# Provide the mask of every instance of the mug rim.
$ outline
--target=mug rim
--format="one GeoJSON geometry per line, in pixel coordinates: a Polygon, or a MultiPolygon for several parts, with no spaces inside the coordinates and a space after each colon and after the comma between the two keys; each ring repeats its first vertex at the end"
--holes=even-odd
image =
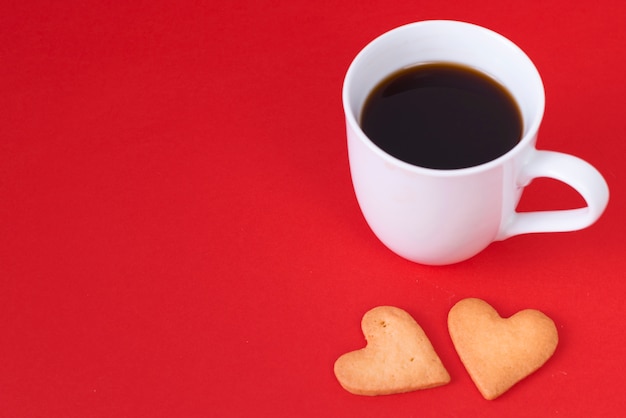
{"type": "Polygon", "coordinates": [[[346,120],[352,130],[370,149],[387,162],[411,172],[444,177],[451,177],[472,174],[489,170],[502,164],[503,160],[508,160],[523,149],[530,142],[535,138],[542,120],[545,109],[545,91],[541,77],[536,67],[531,59],[520,47],[504,36],[490,29],[472,23],[455,20],[422,20],[398,26],[376,37],[360,50],[351,62],[345,75],[342,90],[342,99],[346,120]],[[416,26],[437,25],[441,24],[463,26],[469,29],[481,31],[512,48],[528,62],[536,77],[540,91],[537,106],[533,114],[534,118],[516,145],[508,151],[494,159],[474,166],[454,169],[442,169],[423,167],[409,163],[391,155],[378,146],[364,133],[350,104],[350,98],[349,89],[352,79],[360,60],[373,46],[400,31],[406,30],[416,26]]]}

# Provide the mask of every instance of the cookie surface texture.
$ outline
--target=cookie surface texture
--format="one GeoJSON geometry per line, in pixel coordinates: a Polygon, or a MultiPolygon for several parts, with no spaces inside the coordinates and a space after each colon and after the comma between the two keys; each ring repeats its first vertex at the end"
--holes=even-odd
{"type": "Polygon", "coordinates": [[[496,310],[483,300],[472,298],[459,301],[450,311],[448,317],[448,326],[450,335],[456,350],[471,378],[484,398],[490,400],[497,398],[517,383],[541,367],[553,355],[558,343],[558,334],[554,322],[542,312],[532,309],[521,310],[509,318],[501,318],[496,310]]]}
{"type": "Polygon", "coordinates": [[[344,354],[335,361],[334,371],[339,383],[348,391],[354,394],[373,396],[407,392],[444,385],[450,381],[450,377],[421,327],[409,314],[402,309],[390,306],[379,306],[367,312],[362,318],[361,327],[367,343],[367,347],[344,354]]]}

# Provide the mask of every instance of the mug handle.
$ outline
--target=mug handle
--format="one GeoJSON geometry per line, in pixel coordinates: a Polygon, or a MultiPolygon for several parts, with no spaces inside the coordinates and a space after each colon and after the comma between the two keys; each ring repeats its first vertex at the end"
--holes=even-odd
{"type": "Polygon", "coordinates": [[[593,224],[603,213],[608,203],[609,197],[609,190],[606,181],[596,169],[584,160],[574,156],[552,151],[544,151],[534,150],[534,154],[527,165],[523,168],[518,179],[518,184],[525,188],[534,178],[543,177],[555,179],[571,186],[581,195],[588,205],[582,208],[564,210],[529,212],[514,212],[507,222],[503,225],[496,240],[502,240],[517,235],[530,233],[549,232],[562,232],[580,230],[593,224]]]}

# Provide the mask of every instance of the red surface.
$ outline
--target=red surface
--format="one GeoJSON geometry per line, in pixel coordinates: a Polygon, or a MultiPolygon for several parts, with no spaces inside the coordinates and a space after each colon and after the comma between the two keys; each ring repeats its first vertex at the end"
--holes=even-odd
{"type": "MultiPolygon", "coordinates": [[[[433,1],[294,1],[166,2],[3,1],[0,11],[0,413],[1,417],[59,417],[354,416],[365,417],[442,416],[618,416],[626,407],[624,312],[625,231],[624,128],[626,9],[619,1],[570,2],[433,1]],[[355,54],[375,36],[400,24],[431,18],[463,19],[496,30],[520,45],[537,64],[547,88],[547,109],[538,147],[576,154],[595,165],[606,177],[612,193],[607,213],[594,226],[581,232],[522,236],[494,244],[471,260],[448,267],[425,267],[401,259],[379,244],[361,217],[350,183],[340,93],[344,73],[355,54]],[[447,312],[456,301],[469,296],[485,299],[505,316],[525,308],[538,308],[553,318],[561,336],[556,353],[544,367],[494,402],[482,399],[453,350],[446,326],[447,312]],[[429,390],[377,398],[357,397],[341,389],[331,370],[337,356],[365,345],[359,322],[366,310],[384,303],[404,308],[422,325],[452,377],[450,385],[429,390]]],[[[521,204],[524,209],[563,208],[580,205],[580,198],[565,185],[539,180],[528,189],[521,204]]]]}

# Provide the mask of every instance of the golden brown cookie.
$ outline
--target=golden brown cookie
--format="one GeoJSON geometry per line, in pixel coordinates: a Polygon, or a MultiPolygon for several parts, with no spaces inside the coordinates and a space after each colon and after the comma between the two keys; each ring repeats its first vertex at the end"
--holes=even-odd
{"type": "Polygon", "coordinates": [[[380,306],[369,311],[363,316],[361,327],[368,344],[364,348],[344,354],[335,361],[334,371],[339,383],[348,391],[354,394],[373,396],[407,392],[444,385],[450,381],[450,377],[440,360],[425,333],[415,320],[404,310],[390,306],[380,306]]]}
{"type": "Polygon", "coordinates": [[[460,300],[450,311],[448,317],[448,327],[452,341],[461,360],[483,397],[489,400],[497,398],[517,383],[541,367],[553,354],[558,343],[558,334],[554,322],[544,314],[536,310],[530,309],[523,310],[508,318],[503,318],[485,301],[473,298],[460,300]]]}

